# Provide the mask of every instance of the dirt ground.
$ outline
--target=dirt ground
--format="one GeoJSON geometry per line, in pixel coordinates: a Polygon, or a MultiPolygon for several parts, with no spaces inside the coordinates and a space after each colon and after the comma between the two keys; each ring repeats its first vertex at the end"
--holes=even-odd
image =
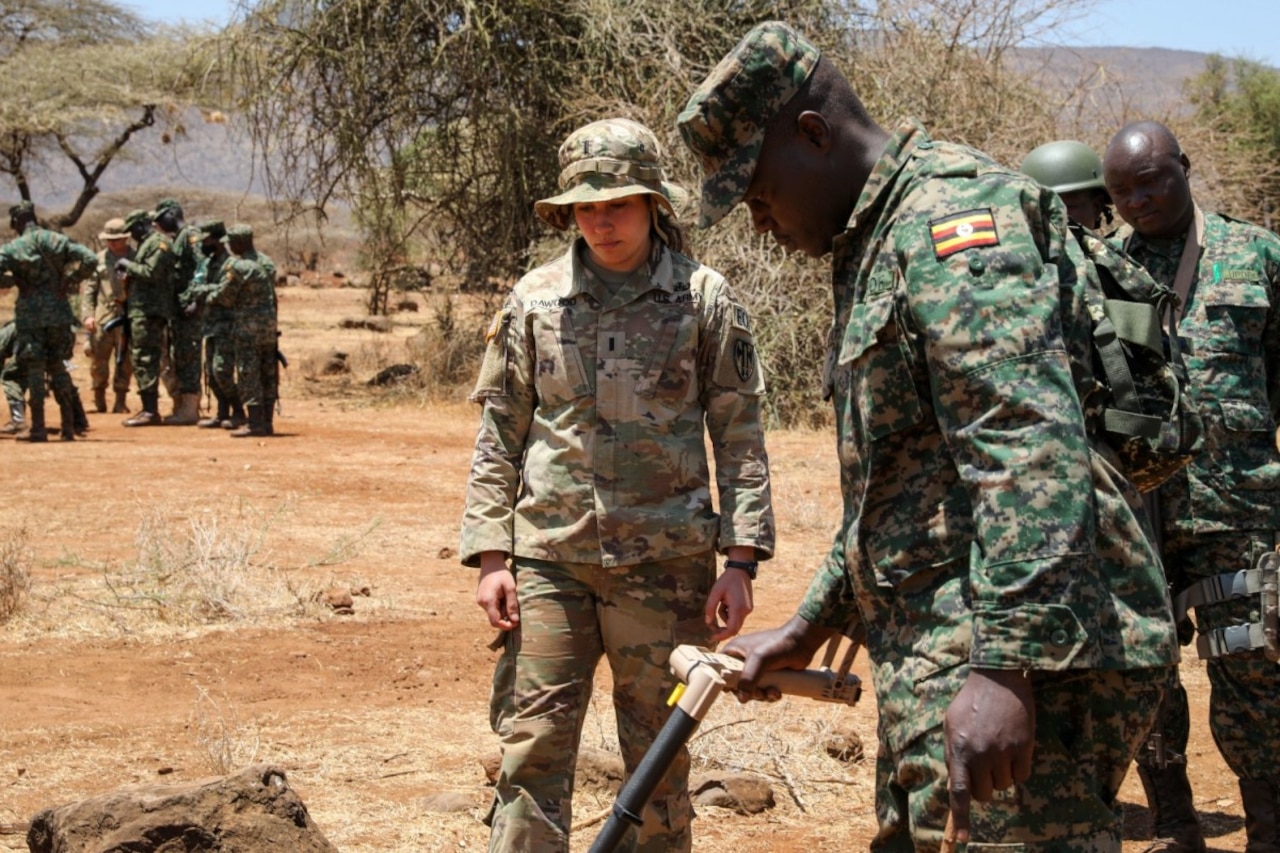
{"type": "MultiPolygon", "coordinates": [[[[417,395],[373,393],[362,384],[380,366],[403,359],[402,340],[428,321],[428,311],[398,314],[391,334],[337,328],[339,319],[361,315],[361,290],[290,287],[281,292],[282,347],[291,359],[275,438],[234,440],[222,432],[179,427],[125,430],[118,415],[90,415],[93,430],[81,441],[40,445],[0,441],[10,506],[0,521],[0,560],[28,567],[32,586],[24,608],[0,634],[0,850],[26,850],[17,828],[40,809],[137,783],[183,783],[263,760],[283,767],[327,837],[342,851],[477,850],[485,847],[488,788],[481,761],[497,753],[486,715],[492,633],[473,601],[474,575],[456,563],[457,530],[477,413],[463,401],[424,403],[417,395]],[[312,597],[333,585],[361,590],[352,615],[337,615],[312,597]],[[330,347],[348,352],[353,376],[323,377],[315,366],[330,347]]],[[[821,743],[832,732],[852,731],[874,752],[875,704],[838,708],[794,700],[759,708],[724,699],[715,706],[692,745],[698,767],[754,770],[773,783],[778,805],[756,817],[702,807],[695,823],[695,850],[753,853],[864,848],[874,832],[872,759],[845,765],[825,755],[821,743]]],[[[769,436],[780,537],[778,558],[763,568],[749,627],[768,627],[789,616],[826,548],[840,509],[831,437],[828,433],[780,432],[769,436]]],[[[1212,851],[1241,851],[1245,844],[1238,791],[1207,733],[1207,677],[1195,660],[1182,664],[1192,703],[1191,775],[1212,851]]],[[[586,850],[611,799],[594,788],[576,796],[574,850],[586,850]]],[[[1150,823],[1136,775],[1125,784],[1126,853],[1143,850],[1150,823]]],[[[612,741],[607,694],[601,682],[583,742],[607,749],[612,741]]],[[[0,317],[12,313],[12,295],[0,296],[0,317]]],[[[84,392],[88,376],[80,355],[76,379],[84,392]]]]}

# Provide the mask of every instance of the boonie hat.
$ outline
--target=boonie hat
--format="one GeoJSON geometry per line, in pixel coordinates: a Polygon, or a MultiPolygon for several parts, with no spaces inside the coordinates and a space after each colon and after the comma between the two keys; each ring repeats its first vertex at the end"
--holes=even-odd
{"type": "Polygon", "coordinates": [[[128,239],[130,235],[127,228],[125,219],[121,218],[113,218],[106,221],[103,227],[103,231],[99,233],[98,239],[104,241],[123,239],[128,239]]]}
{"type": "Polygon", "coordinates": [[[572,132],[559,149],[559,185],[563,193],[535,202],[535,213],[554,228],[566,231],[572,218],[572,204],[606,201],[638,194],[652,194],[660,206],[672,216],[685,194],[679,187],[666,181],[661,164],[661,154],[656,137],[646,126],[628,119],[612,118],[590,123],[572,132]]]}
{"type": "Polygon", "coordinates": [[[700,160],[705,174],[701,197],[699,227],[714,225],[742,200],[753,174],[768,123],[786,105],[810,75],[822,55],[816,47],[788,25],[775,21],[758,24],[726,55],[693,94],[676,120],[682,138],[700,160]]]}

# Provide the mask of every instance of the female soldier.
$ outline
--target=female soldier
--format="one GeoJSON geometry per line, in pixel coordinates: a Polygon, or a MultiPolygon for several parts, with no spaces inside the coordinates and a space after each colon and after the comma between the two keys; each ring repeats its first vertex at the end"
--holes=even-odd
{"type": "MultiPolygon", "coordinates": [[[[665,720],[665,699],[674,683],[665,665],[674,644],[718,642],[737,633],[751,608],[756,562],[772,555],[774,532],[760,409],[764,385],[747,314],[720,275],[680,254],[683,236],[674,219],[675,187],[664,181],[656,138],[646,127],[626,119],[591,122],[570,135],[559,150],[561,194],[536,203],[536,214],[559,230],[574,222],[582,235],[565,255],[521,278],[489,329],[487,350],[473,399],[483,405],[462,529],[461,562],[481,569],[476,601],[506,638],[494,681],[491,718],[504,752],[490,817],[492,851],[567,851],[576,753],[598,660],[608,656],[621,750],[628,773],[633,772],[665,720]],[[712,500],[704,437],[709,436],[716,462],[719,516],[712,500]],[[726,570],[716,578],[716,551],[727,555],[726,570]]],[[[678,759],[627,843],[633,851],[689,851],[688,754],[678,759]]]]}

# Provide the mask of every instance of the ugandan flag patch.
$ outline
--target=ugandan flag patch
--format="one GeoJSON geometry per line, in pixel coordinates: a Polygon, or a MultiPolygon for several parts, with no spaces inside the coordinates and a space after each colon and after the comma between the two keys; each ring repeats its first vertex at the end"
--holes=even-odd
{"type": "Polygon", "coordinates": [[[929,223],[935,256],[940,261],[957,252],[973,248],[999,245],[999,239],[991,208],[981,208],[950,215],[929,223]]]}

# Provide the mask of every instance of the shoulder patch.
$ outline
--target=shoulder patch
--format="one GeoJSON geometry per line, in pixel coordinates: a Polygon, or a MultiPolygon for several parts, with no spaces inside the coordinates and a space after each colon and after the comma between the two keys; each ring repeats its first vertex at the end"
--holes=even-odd
{"type": "Polygon", "coordinates": [[[752,331],[751,330],[749,313],[746,308],[736,303],[732,303],[732,314],[731,325],[735,328],[748,332],[752,331]]]}
{"type": "Polygon", "coordinates": [[[958,252],[978,247],[999,245],[999,239],[991,208],[980,208],[949,215],[929,222],[931,237],[936,259],[940,261],[958,252]]]}

